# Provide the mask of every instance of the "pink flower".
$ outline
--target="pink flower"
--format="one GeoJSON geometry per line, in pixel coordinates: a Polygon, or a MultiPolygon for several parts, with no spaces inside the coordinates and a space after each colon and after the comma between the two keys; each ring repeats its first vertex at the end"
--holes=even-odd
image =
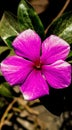
{"type": "Polygon", "coordinates": [[[65,41],[58,37],[53,35],[49,36],[42,44],[40,37],[33,31],[29,29],[18,35],[15,39],[12,44],[15,52],[16,56],[11,56],[6,58],[1,64],[1,70],[5,78],[11,86],[12,85],[19,85],[20,87],[21,92],[22,92],[25,99],[28,100],[32,100],[48,94],[49,94],[49,86],[54,87],[52,88],[58,89],[68,87],[71,82],[71,68],[70,64],[65,61],[66,58],[69,53],[70,49],[70,46],[65,41]]]}

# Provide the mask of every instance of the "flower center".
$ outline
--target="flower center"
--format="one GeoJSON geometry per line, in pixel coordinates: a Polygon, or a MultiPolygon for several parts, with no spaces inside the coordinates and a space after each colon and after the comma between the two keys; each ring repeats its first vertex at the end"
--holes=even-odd
{"type": "Polygon", "coordinates": [[[34,67],[37,69],[41,69],[41,65],[40,60],[36,60],[35,63],[34,67]]]}

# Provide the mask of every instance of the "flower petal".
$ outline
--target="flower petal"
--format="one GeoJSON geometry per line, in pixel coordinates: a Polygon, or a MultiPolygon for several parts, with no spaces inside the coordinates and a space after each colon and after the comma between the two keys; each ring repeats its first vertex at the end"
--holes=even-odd
{"type": "Polygon", "coordinates": [[[36,70],[33,70],[28,77],[24,83],[21,87],[20,89],[23,94],[24,98],[24,99],[29,100],[33,100],[45,95],[49,94],[49,89],[47,84],[45,80],[42,76],[40,71],[36,70]]]}
{"type": "Polygon", "coordinates": [[[58,60],[65,60],[70,50],[70,47],[68,43],[62,39],[54,35],[52,35],[48,37],[42,44],[42,53],[41,60],[43,64],[50,64],[58,60]]]}
{"type": "Polygon", "coordinates": [[[43,65],[42,68],[42,72],[44,75],[46,79],[51,86],[52,87],[57,89],[60,88],[64,88],[69,86],[71,82],[71,68],[70,64],[64,61],[60,60],[58,61],[57,61],[54,63],[50,65],[43,65]]]}
{"type": "Polygon", "coordinates": [[[20,34],[19,33],[19,37],[18,35],[15,40],[14,39],[12,46],[13,44],[14,49],[16,54],[23,57],[33,61],[35,61],[35,60],[40,58],[40,54],[41,40],[39,36],[37,36],[39,35],[35,33],[35,32],[30,29],[29,29],[25,31],[20,34]]]}
{"type": "Polygon", "coordinates": [[[1,64],[1,70],[3,74],[3,75],[7,81],[8,81],[10,85],[18,85],[23,83],[29,73],[32,71],[33,67],[32,68],[33,64],[31,61],[29,61],[24,59],[18,56],[13,56],[6,58],[1,64]]]}

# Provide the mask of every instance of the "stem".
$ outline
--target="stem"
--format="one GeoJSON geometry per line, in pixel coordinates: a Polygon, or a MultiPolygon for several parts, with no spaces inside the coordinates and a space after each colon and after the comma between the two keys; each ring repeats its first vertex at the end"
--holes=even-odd
{"type": "Polygon", "coordinates": [[[0,130],[1,130],[3,125],[5,121],[5,119],[8,113],[11,109],[14,104],[17,100],[15,98],[8,106],[1,119],[0,124],[0,130]]]}
{"type": "Polygon", "coordinates": [[[46,29],[45,31],[45,35],[48,31],[48,30],[53,23],[54,22],[61,16],[69,4],[70,2],[70,0],[66,0],[66,1],[63,7],[59,13],[58,14],[49,25],[46,29]]]}
{"type": "Polygon", "coordinates": [[[39,113],[39,112],[34,110],[31,108],[26,104],[25,104],[23,99],[19,98],[18,99],[18,103],[22,105],[22,107],[23,105],[25,109],[31,114],[33,114],[38,115],[39,113]]]}

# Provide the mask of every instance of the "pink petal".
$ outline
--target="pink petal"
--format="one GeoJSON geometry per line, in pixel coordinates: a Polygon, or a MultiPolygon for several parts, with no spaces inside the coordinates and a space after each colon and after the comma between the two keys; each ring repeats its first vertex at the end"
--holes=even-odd
{"type": "Polygon", "coordinates": [[[3,75],[7,81],[8,81],[10,85],[17,85],[22,84],[30,72],[32,71],[33,67],[32,68],[33,64],[31,61],[28,61],[20,57],[16,56],[12,56],[7,58],[1,63],[1,70],[3,74],[3,75]]]}
{"type": "Polygon", "coordinates": [[[33,31],[30,29],[29,29],[25,31],[18,35],[20,36],[16,37],[15,41],[14,39],[12,46],[13,44],[14,49],[16,54],[23,57],[28,59],[34,61],[37,59],[37,61],[40,57],[40,54],[41,40],[39,36],[33,31]]]}
{"type": "Polygon", "coordinates": [[[51,86],[52,87],[57,89],[60,88],[64,88],[69,86],[71,82],[71,68],[70,64],[64,61],[60,60],[58,61],[57,61],[54,63],[50,65],[43,65],[42,68],[42,72],[46,78],[48,82],[51,86]]]}
{"type": "Polygon", "coordinates": [[[49,94],[49,89],[47,84],[45,80],[41,74],[41,72],[37,70],[33,70],[28,77],[24,83],[21,87],[20,89],[23,94],[24,98],[24,99],[29,100],[33,100],[45,95],[49,94]]]}
{"type": "Polygon", "coordinates": [[[70,48],[69,44],[67,42],[60,38],[56,36],[52,35],[48,37],[42,44],[42,53],[41,60],[43,64],[50,64],[58,60],[65,60],[68,54],[69,54],[70,48]]]}

